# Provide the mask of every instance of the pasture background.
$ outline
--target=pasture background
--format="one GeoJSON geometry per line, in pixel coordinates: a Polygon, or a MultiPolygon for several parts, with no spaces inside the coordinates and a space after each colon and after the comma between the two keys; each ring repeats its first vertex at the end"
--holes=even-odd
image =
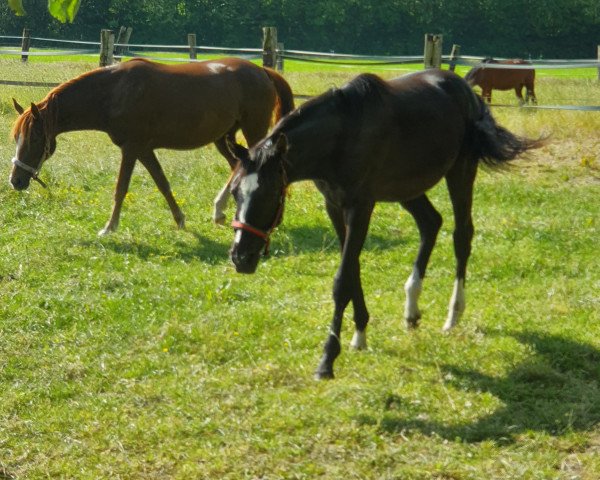
{"type": "MultiPolygon", "coordinates": [[[[212,146],[191,152],[157,152],[188,221],[187,231],[176,230],[165,203],[147,173],[138,165],[125,203],[119,232],[103,239],[95,235],[108,218],[120,154],[103,133],[81,132],[59,136],[57,151],[41,172],[50,189],[33,184],[28,192],[13,192],[6,181],[0,187],[0,478],[438,478],[442,479],[517,478],[597,478],[600,471],[600,379],[598,221],[600,115],[596,112],[542,111],[497,108],[493,111],[499,122],[520,134],[552,133],[553,143],[503,173],[480,171],[475,190],[474,219],[476,230],[468,277],[467,310],[462,323],[449,335],[440,334],[453,282],[452,215],[444,184],[432,189],[430,198],[446,219],[431,261],[421,303],[424,315],[419,331],[405,332],[403,319],[404,283],[411,270],[419,239],[411,218],[396,205],[378,204],[361,259],[365,297],[371,316],[368,352],[354,353],[347,348],[353,328],[350,311],[345,318],[342,350],[333,382],[315,382],[312,378],[332,314],[331,283],[339,261],[337,242],[317,191],[309,182],[293,186],[283,223],[273,237],[272,254],[251,277],[236,274],[227,257],[233,231],[210,222],[213,197],[228,175],[228,166],[212,146]]],[[[541,75],[536,86],[540,104],[599,104],[600,92],[591,76],[541,75]]],[[[297,93],[315,94],[352,78],[357,70],[286,65],[286,77],[297,93]]],[[[23,104],[43,98],[49,89],[2,87],[0,98],[0,154],[8,177],[15,144],[8,135],[15,116],[10,99],[13,95],[23,104]]],[[[66,81],[92,64],[0,61],[7,78],[46,81],[66,81]]],[[[512,93],[494,93],[495,102],[516,103],[512,93]]],[[[376,70],[386,77],[403,72],[376,70]]]]}

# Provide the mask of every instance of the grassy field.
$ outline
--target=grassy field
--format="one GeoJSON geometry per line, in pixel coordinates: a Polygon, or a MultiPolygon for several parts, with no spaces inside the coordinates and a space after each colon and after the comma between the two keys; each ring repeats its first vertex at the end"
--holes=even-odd
{"type": "MultiPolygon", "coordinates": [[[[433,188],[430,197],[445,219],[422,295],[423,320],[420,330],[406,333],[403,320],[404,286],[417,248],[418,235],[410,217],[394,204],[378,204],[362,256],[363,287],[371,315],[369,351],[357,353],[346,348],[353,328],[349,311],[344,324],[343,352],[336,364],[336,380],[318,383],[312,379],[332,313],[331,284],[339,259],[337,243],[317,191],[309,182],[293,186],[283,223],[273,237],[272,252],[253,276],[238,276],[227,258],[233,230],[211,224],[212,199],[229,174],[227,165],[212,146],[193,152],[157,152],[189,222],[186,231],[176,230],[165,203],[146,172],[138,165],[125,203],[119,232],[104,238],[95,235],[108,218],[120,154],[105,135],[88,131],[59,136],[57,151],[41,172],[49,190],[34,183],[28,192],[13,192],[5,180],[0,187],[0,479],[76,478],[80,479],[195,478],[218,479],[596,479],[600,474],[600,268],[598,257],[600,206],[600,115],[596,112],[546,111],[496,108],[495,117],[518,134],[550,133],[554,142],[503,173],[481,171],[476,185],[474,217],[476,231],[469,270],[467,309],[462,323],[449,335],[440,334],[453,282],[452,215],[444,185],[433,188]]],[[[600,87],[592,78],[540,77],[536,90],[541,104],[600,104],[600,87]]],[[[6,180],[15,146],[8,133],[15,117],[10,98],[14,96],[23,104],[43,98],[47,88],[0,87],[0,151],[6,180]]],[[[92,66],[80,63],[29,63],[1,60],[3,78],[61,82],[92,66]]],[[[314,94],[352,78],[354,69],[291,69],[286,75],[296,92],[314,94]]],[[[511,93],[500,94],[499,103],[516,103],[511,93]]]]}

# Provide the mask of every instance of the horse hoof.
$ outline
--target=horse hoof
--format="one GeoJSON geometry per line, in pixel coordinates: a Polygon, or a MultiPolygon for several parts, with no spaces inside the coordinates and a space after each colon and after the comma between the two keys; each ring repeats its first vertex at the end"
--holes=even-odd
{"type": "Polygon", "coordinates": [[[366,350],[367,346],[366,333],[364,332],[355,331],[352,339],[350,345],[350,347],[354,349],[355,350],[366,350]]]}
{"type": "Polygon", "coordinates": [[[406,328],[409,330],[413,330],[418,328],[420,323],[421,315],[416,316],[408,318],[405,318],[405,320],[406,328]]]}
{"type": "Polygon", "coordinates": [[[319,371],[315,372],[314,378],[318,381],[325,380],[330,380],[334,379],[334,375],[332,370],[330,371],[319,371]]]}
{"type": "Polygon", "coordinates": [[[97,233],[98,238],[99,237],[101,237],[106,236],[113,232],[114,230],[110,228],[106,227],[102,229],[97,233]]]}
{"type": "Polygon", "coordinates": [[[455,327],[458,322],[457,321],[452,319],[448,319],[445,323],[442,329],[443,334],[444,333],[448,333],[455,327]]]}
{"type": "Polygon", "coordinates": [[[213,218],[213,222],[217,225],[225,225],[226,216],[224,215],[221,216],[213,218]]]}

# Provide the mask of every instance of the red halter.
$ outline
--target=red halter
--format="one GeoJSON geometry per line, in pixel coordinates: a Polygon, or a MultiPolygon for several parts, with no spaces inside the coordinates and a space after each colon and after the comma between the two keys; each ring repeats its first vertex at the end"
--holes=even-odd
{"type": "Polygon", "coordinates": [[[270,236],[273,231],[280,223],[283,213],[285,196],[287,187],[285,183],[284,184],[280,198],[279,207],[271,227],[266,231],[257,228],[249,224],[234,219],[231,224],[234,229],[239,229],[250,233],[260,238],[265,241],[264,254],[265,256],[269,256],[270,236]]]}

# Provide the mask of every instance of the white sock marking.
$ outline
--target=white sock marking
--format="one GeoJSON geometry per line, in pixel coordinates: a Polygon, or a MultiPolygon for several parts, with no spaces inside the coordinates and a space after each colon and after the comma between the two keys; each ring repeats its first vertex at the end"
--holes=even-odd
{"type": "Polygon", "coordinates": [[[415,267],[406,282],[404,287],[406,295],[405,312],[405,318],[411,320],[416,320],[420,318],[421,314],[418,306],[418,302],[422,289],[422,281],[418,269],[415,267]]]}
{"type": "Polygon", "coordinates": [[[224,211],[228,203],[230,195],[229,184],[226,184],[220,191],[215,198],[214,203],[213,220],[217,223],[221,223],[225,220],[225,215],[224,211]]]}
{"type": "Polygon", "coordinates": [[[454,285],[454,290],[449,305],[448,316],[443,328],[443,331],[447,331],[454,327],[459,321],[466,307],[464,279],[456,279],[454,285]]]}

